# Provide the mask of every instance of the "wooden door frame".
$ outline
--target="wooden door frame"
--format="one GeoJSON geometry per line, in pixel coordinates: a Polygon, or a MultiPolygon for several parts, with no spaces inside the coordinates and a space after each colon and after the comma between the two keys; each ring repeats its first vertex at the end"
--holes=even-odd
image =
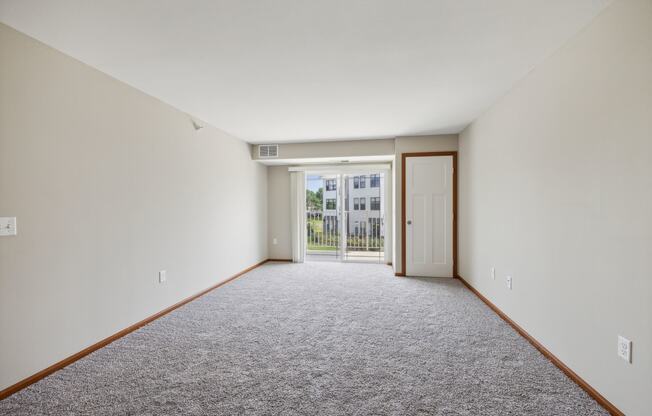
{"type": "Polygon", "coordinates": [[[453,277],[458,277],[457,263],[458,249],[458,224],[457,220],[458,216],[458,188],[457,163],[458,151],[442,151],[440,152],[426,152],[402,153],[401,158],[402,165],[401,168],[401,227],[401,247],[402,271],[395,274],[398,276],[406,276],[406,183],[406,158],[411,157],[450,156],[452,156],[453,182],[453,235],[452,239],[453,261],[453,277]]]}

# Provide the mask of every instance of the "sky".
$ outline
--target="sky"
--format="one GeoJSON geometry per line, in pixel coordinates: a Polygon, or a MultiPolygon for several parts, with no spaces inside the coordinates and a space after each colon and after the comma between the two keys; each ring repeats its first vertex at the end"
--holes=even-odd
{"type": "Polygon", "coordinates": [[[307,178],[307,189],[316,192],[319,188],[323,187],[323,181],[321,176],[317,175],[308,175],[307,178]]]}

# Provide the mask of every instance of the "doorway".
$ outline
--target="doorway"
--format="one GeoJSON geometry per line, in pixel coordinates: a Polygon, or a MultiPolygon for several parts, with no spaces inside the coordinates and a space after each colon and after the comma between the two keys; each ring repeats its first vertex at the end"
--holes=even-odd
{"type": "Polygon", "coordinates": [[[456,172],[457,152],[430,152],[426,153],[406,153],[402,155],[402,190],[401,194],[402,220],[402,275],[433,277],[455,277],[457,273],[457,223],[456,219],[457,199],[457,177],[456,172]]]}
{"type": "Polygon", "coordinates": [[[379,170],[377,171],[337,172],[306,172],[306,186],[305,257],[306,261],[342,261],[386,263],[386,221],[385,217],[387,200],[386,178],[387,172],[379,170]]]}

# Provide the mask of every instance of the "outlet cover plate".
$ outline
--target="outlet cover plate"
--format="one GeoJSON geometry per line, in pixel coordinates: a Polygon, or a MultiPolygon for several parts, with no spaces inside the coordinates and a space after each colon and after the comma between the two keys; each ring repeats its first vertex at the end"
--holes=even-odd
{"type": "Polygon", "coordinates": [[[13,236],[17,235],[16,217],[0,217],[0,236],[13,236]]]}
{"type": "Polygon", "coordinates": [[[629,340],[619,335],[618,338],[618,356],[629,363],[633,362],[632,361],[631,350],[632,352],[632,342],[629,340]]]}
{"type": "Polygon", "coordinates": [[[507,276],[506,280],[507,286],[507,287],[510,291],[512,288],[512,276],[507,276]]]}

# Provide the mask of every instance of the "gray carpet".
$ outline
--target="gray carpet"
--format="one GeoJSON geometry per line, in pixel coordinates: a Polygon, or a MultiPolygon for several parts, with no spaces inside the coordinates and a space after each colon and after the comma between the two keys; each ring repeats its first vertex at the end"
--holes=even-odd
{"type": "Polygon", "coordinates": [[[123,338],[1,402],[0,414],[33,415],[475,415],[607,415],[601,407],[457,281],[448,279],[395,278],[387,266],[368,264],[313,263],[309,264],[267,264],[123,338]]]}

